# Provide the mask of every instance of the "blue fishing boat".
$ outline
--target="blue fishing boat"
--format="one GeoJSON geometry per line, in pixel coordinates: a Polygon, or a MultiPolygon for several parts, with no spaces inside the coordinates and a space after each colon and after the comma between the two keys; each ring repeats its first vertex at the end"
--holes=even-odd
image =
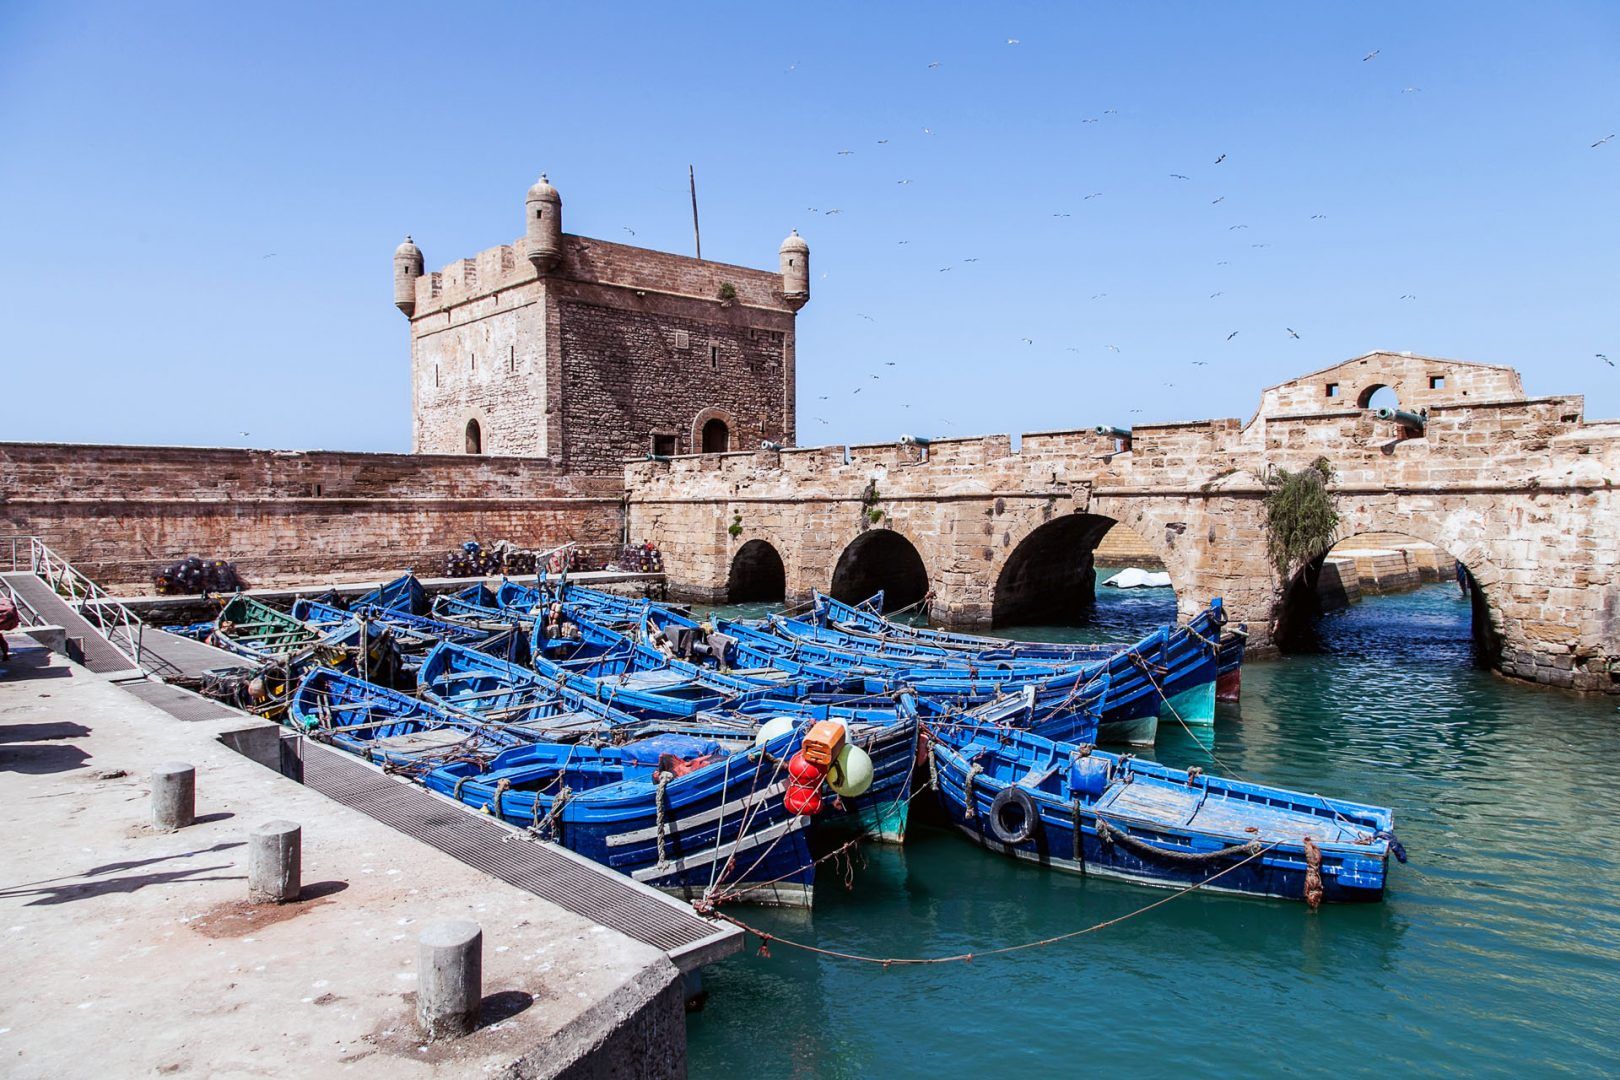
{"type": "Polygon", "coordinates": [[[412,573],[408,573],[356,598],[350,606],[356,608],[372,606],[413,615],[428,615],[431,611],[431,600],[425,588],[412,573]]]}
{"type": "Polygon", "coordinates": [[[1389,854],[1404,855],[1394,840],[1392,810],[1176,769],[1020,731],[982,726],[965,719],[929,728],[932,779],[948,818],[959,831],[991,850],[1055,869],[1175,888],[1197,885],[1210,891],[1332,902],[1370,901],[1382,898],[1389,854]]]}
{"type": "Polygon", "coordinates": [[[752,739],[661,733],[616,745],[526,739],[516,732],[322,668],[307,674],[294,697],[292,717],[301,729],[416,779],[431,790],[488,813],[639,880],[688,899],[721,898],[784,905],[807,905],[812,901],[815,864],[807,842],[811,817],[791,813],[784,804],[785,762],[804,736],[798,728],[757,748],[752,739]]]}

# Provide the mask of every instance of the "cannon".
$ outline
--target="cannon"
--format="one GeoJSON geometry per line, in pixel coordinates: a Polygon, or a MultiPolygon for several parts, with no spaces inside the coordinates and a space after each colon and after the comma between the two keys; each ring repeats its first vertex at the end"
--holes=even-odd
{"type": "Polygon", "coordinates": [[[1128,440],[1132,437],[1132,433],[1131,429],[1104,425],[1098,425],[1094,430],[1096,435],[1128,440]]]}
{"type": "Polygon", "coordinates": [[[931,444],[932,438],[907,434],[903,434],[899,440],[902,445],[914,445],[922,448],[926,448],[931,444]]]}
{"type": "Polygon", "coordinates": [[[1384,421],[1390,421],[1420,432],[1425,429],[1427,421],[1426,416],[1402,410],[1385,407],[1376,410],[1377,418],[1384,421]]]}

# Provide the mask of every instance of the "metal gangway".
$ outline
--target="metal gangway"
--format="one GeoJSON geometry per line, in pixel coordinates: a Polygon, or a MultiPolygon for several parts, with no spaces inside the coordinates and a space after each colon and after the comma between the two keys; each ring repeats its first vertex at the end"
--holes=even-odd
{"type": "Polygon", "coordinates": [[[99,673],[143,670],[143,624],[122,604],[35,536],[0,537],[0,587],[15,601],[22,623],[31,626],[58,626],[82,645],[84,667],[99,673]]]}

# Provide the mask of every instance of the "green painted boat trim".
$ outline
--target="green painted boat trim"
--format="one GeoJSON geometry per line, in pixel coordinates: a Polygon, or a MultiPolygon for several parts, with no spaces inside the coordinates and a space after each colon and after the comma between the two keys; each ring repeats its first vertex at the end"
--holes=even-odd
{"type": "Polygon", "coordinates": [[[1170,724],[1175,724],[1177,715],[1188,727],[1212,727],[1214,722],[1216,697],[1215,692],[1215,682],[1211,681],[1169,697],[1161,706],[1159,717],[1170,724]]]}

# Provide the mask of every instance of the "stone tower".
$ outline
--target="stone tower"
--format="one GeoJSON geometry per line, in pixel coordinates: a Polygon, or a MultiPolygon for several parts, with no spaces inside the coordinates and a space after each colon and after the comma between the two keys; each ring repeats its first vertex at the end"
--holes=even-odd
{"type": "Polygon", "coordinates": [[[808,245],[795,233],[782,243],[777,273],[564,234],[560,195],[543,174],[525,196],[525,228],[522,238],[424,274],[421,251],[408,239],[394,254],[395,303],[410,321],[413,382],[413,445],[416,453],[472,453],[546,457],[569,472],[619,476],[626,459],[757,449],[764,440],[792,445],[795,434],[795,318],[809,296],[808,245]]]}
{"type": "Polygon", "coordinates": [[[794,229],[783,242],[779,250],[779,260],[784,299],[796,311],[809,300],[809,246],[794,229]]]}
{"type": "Polygon", "coordinates": [[[408,317],[414,313],[415,305],[416,280],[423,274],[423,255],[413,242],[411,236],[407,235],[404,241],[396,250],[394,256],[394,298],[397,307],[408,317]]]}

